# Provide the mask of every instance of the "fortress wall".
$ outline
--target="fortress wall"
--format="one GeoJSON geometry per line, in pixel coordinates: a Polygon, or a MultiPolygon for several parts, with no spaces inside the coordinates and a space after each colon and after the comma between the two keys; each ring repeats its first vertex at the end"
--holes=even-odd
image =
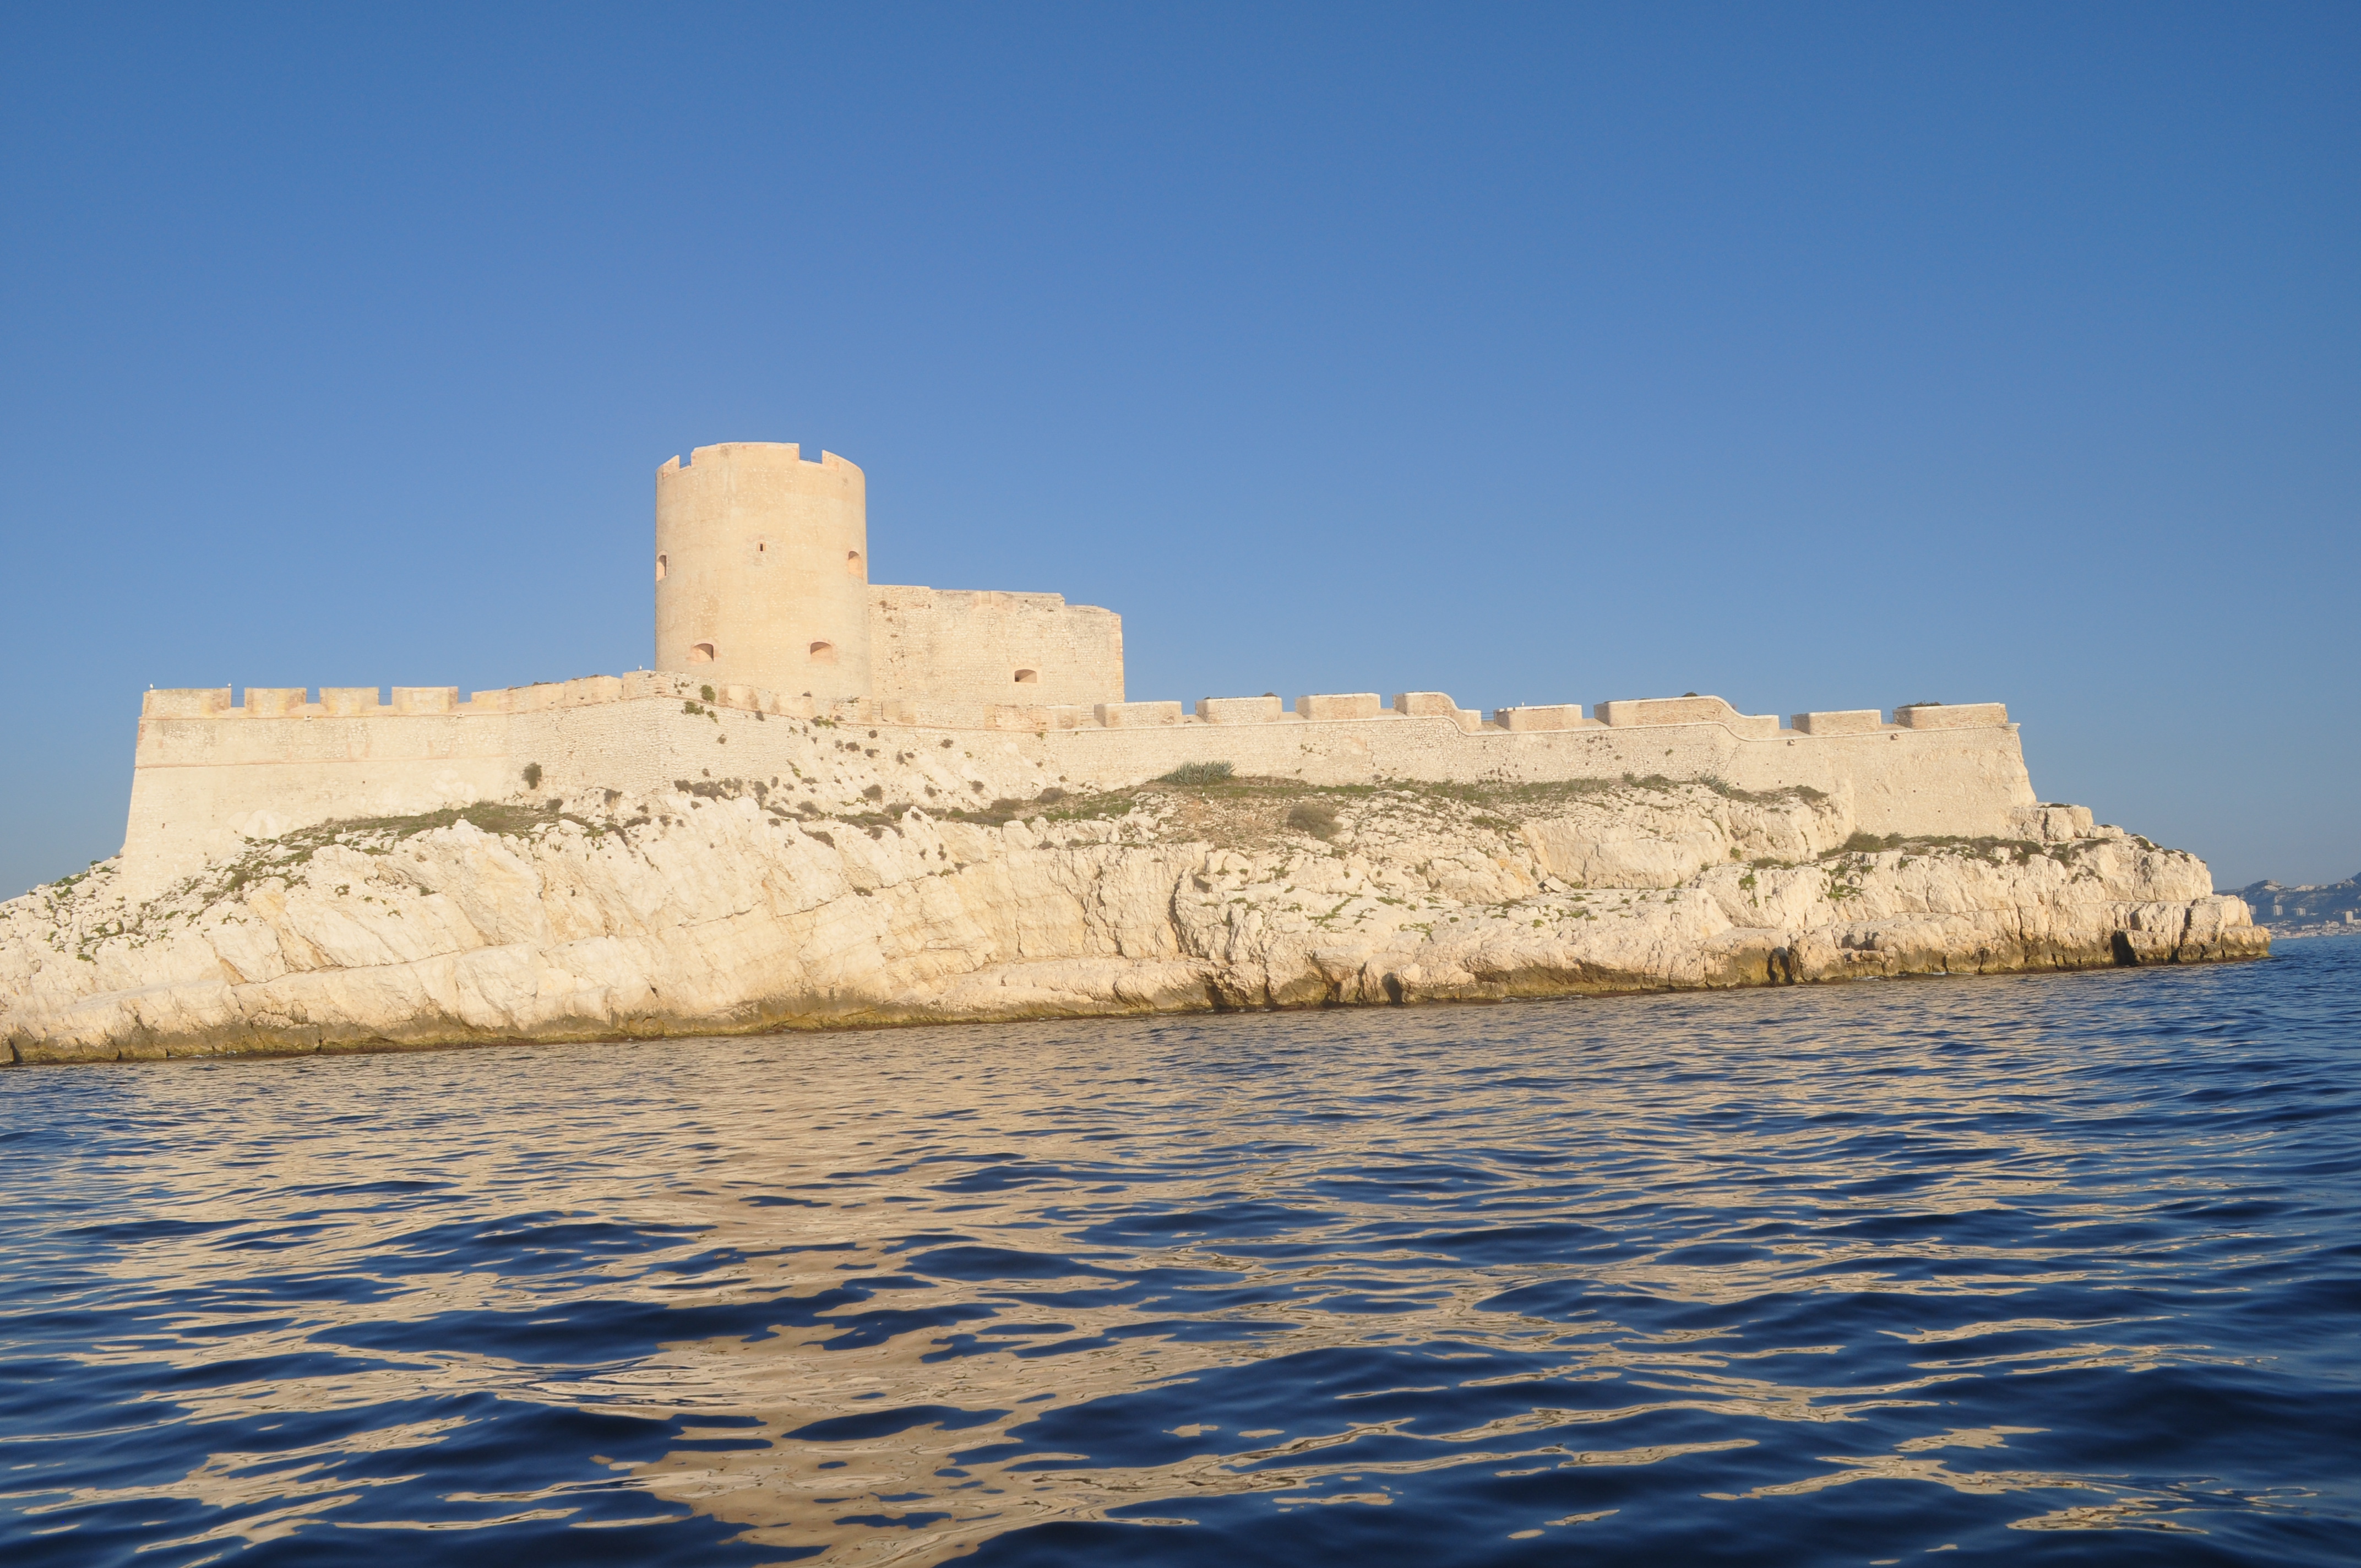
{"type": "Polygon", "coordinates": [[[1925,732],[1888,728],[1872,734],[1816,739],[1779,729],[1767,738],[1744,736],[1719,723],[1521,731],[1487,724],[1470,732],[1455,718],[1388,715],[1365,719],[1306,720],[1290,714],[1269,723],[1206,723],[1185,718],[1170,725],[1052,729],[999,741],[1015,755],[1037,758],[1063,787],[1106,788],[1133,784],[1191,761],[1227,761],[1241,773],[1293,777],[1322,784],[1367,784],[1388,778],[1516,783],[1631,774],[1688,779],[1717,776],[1741,789],[1765,792],[1800,784],[1851,797],[1857,826],[1867,832],[2008,836],[2013,810],[2036,804],[2015,730],[2007,725],[1925,732]]]}
{"type": "Polygon", "coordinates": [[[125,850],[129,865],[166,880],[238,851],[247,838],[265,838],[325,819],[409,815],[511,794],[518,782],[508,762],[508,716],[398,713],[389,706],[363,713],[333,713],[313,703],[294,714],[232,709],[214,718],[151,714],[140,719],[125,850]]]}
{"type": "Polygon", "coordinates": [[[630,719],[624,696],[647,696],[664,678],[643,673],[476,693],[463,703],[455,688],[393,688],[390,702],[379,688],[324,688],[319,702],[306,702],[304,689],[248,688],[238,704],[228,688],[149,692],[139,724],[124,854],[136,883],[157,885],[239,852],[245,842],[332,820],[410,816],[481,801],[527,797],[521,769],[528,760],[543,762],[543,795],[616,771],[645,773],[654,758],[644,723],[630,719]]]}
{"type": "Polygon", "coordinates": [[[1087,705],[1122,700],[1124,693],[1121,618],[1098,607],[1069,605],[1060,594],[936,590],[921,587],[872,586],[870,641],[874,696],[883,700],[911,699],[939,703],[1087,705]]]}
{"type": "MultiPolygon", "coordinates": [[[[2015,729],[2003,721],[1974,728],[1913,729],[1886,725],[1872,732],[1818,738],[1775,727],[1768,736],[1741,734],[1727,723],[1702,722],[1526,731],[1483,724],[1469,731],[1457,715],[1412,718],[1387,709],[1375,718],[1307,720],[1290,711],[1265,722],[1207,722],[1162,704],[1124,704],[1125,708],[1168,710],[1115,725],[1062,721],[1073,709],[1002,708],[990,728],[901,723],[869,713],[843,716],[829,742],[931,765],[971,762],[992,781],[983,795],[1025,798],[1051,784],[1075,792],[1130,787],[1189,762],[1228,761],[1239,773],[1294,778],[1316,784],[1371,784],[1387,778],[1515,783],[1630,774],[1686,779],[1718,777],[1739,788],[1765,792],[1801,784],[1850,799],[1856,824],[1863,832],[2008,837],[2017,831],[2011,814],[2036,804],[2015,729]]],[[[657,777],[770,777],[813,762],[799,725],[747,725],[734,709],[719,715],[726,724],[677,716],[676,705],[655,713],[668,735],[657,777]]],[[[943,794],[928,800],[881,761],[873,775],[892,799],[935,806],[978,802],[955,778],[934,780],[943,794]]]]}
{"type": "MultiPolygon", "coordinates": [[[[401,688],[401,707],[369,688],[333,688],[313,703],[287,689],[253,690],[236,706],[226,690],[151,693],[142,715],[126,848],[127,884],[148,892],[260,839],[331,820],[412,815],[483,800],[535,801],[612,789],[641,796],[684,779],[774,778],[825,810],[866,809],[882,797],[939,811],[1060,787],[1074,792],[1130,787],[1189,762],[1229,762],[1239,773],[1335,785],[1393,779],[1519,783],[1603,776],[1715,777],[1756,792],[1802,784],[1848,797],[1864,832],[2010,836],[2012,811],[2035,804],[2015,729],[1998,705],[1960,711],[1958,723],[1860,728],[1865,711],[1842,715],[1835,734],[1762,726],[1747,716],[1616,724],[1575,718],[1561,729],[1485,724],[1439,693],[1410,694],[1368,717],[1304,718],[1302,713],[1367,713],[1368,694],[1299,700],[1291,712],[1267,699],[1207,699],[1213,722],[1169,703],[1003,705],[814,699],[644,672],[477,694],[462,703],[451,688],[401,688]]],[[[1565,720],[1563,708],[1508,710],[1565,720]]]]}

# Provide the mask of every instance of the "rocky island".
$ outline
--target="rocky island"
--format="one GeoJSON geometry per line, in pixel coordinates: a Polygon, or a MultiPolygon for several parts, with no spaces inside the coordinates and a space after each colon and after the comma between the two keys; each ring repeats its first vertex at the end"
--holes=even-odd
{"type": "Polygon", "coordinates": [[[869,585],[861,471],[832,455],[809,464],[792,444],[734,444],[658,471],[656,670],[486,693],[430,688],[197,689],[147,694],[124,852],[0,907],[0,1040],[17,1063],[686,1035],[890,1023],[1447,1001],[2216,960],[2268,952],[2242,900],[2214,894],[2203,862],[2033,795],[2015,729],[1998,703],[1752,716],[1700,695],[1477,712],[1436,693],[1126,702],[1118,618],[1048,594],[951,593],[869,585]]]}

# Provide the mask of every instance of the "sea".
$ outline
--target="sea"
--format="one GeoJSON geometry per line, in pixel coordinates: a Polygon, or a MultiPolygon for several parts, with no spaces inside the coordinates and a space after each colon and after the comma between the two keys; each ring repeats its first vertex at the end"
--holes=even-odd
{"type": "Polygon", "coordinates": [[[0,1562],[36,1564],[2299,1564],[2361,1563],[2361,938],[2321,938],[2246,964],[1554,1001],[9,1069],[0,1080],[0,1562]]]}

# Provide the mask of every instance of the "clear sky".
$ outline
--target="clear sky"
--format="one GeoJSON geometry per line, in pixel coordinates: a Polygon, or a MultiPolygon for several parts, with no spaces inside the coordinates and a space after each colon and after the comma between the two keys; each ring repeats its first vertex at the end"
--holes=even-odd
{"type": "Polygon", "coordinates": [[[9,680],[0,751],[0,891],[57,876],[120,845],[139,691],[148,685],[505,685],[636,668],[651,658],[652,471],[698,443],[796,440],[865,467],[875,580],[1060,592],[1123,613],[1133,697],[1441,688],[1470,706],[1717,692],[1752,713],[2000,699],[2020,721],[2037,790],[2211,859],[2219,883],[2329,880],[2360,871],[2361,6],[2333,5],[1397,6],[93,6],[17,5],[0,16],[0,419],[9,680]]]}

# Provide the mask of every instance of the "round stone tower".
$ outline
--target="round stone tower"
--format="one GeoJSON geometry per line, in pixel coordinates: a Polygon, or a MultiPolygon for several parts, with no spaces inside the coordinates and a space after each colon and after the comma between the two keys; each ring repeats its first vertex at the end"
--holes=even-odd
{"type": "Polygon", "coordinates": [[[872,695],[864,475],[832,452],[807,463],[795,444],[732,443],[695,448],[686,465],[675,456],[656,471],[655,668],[697,676],[714,685],[739,684],[829,701],[872,695]]]}

